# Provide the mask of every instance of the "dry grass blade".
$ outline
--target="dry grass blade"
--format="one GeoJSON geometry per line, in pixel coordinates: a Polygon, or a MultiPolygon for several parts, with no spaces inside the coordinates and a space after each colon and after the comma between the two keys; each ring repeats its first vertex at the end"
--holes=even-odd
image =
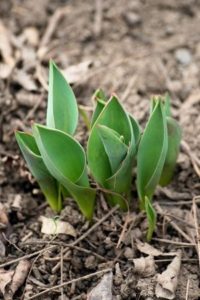
{"type": "Polygon", "coordinates": [[[12,260],[1,264],[0,267],[1,268],[3,268],[13,264],[22,261],[20,260],[28,259],[43,253],[49,250],[54,250],[52,249],[56,248],[56,246],[50,246],[44,249],[40,250],[39,250],[29,254],[23,256],[12,260]]]}
{"type": "Polygon", "coordinates": [[[68,12],[69,14],[69,8],[67,5],[66,7],[58,8],[54,13],[50,19],[41,41],[38,51],[38,56],[41,60],[43,58],[45,54],[47,49],[46,48],[58,24],[62,17],[64,17],[68,12]]]}
{"type": "Polygon", "coordinates": [[[189,298],[189,291],[190,283],[190,279],[188,278],[187,282],[186,291],[186,295],[185,300],[188,300],[189,298]]]}
{"type": "Polygon", "coordinates": [[[193,199],[192,211],[193,213],[193,218],[195,227],[196,235],[196,244],[197,252],[199,260],[199,268],[200,266],[200,238],[199,229],[200,231],[198,221],[197,210],[197,206],[195,200],[195,196],[193,199]]]}
{"type": "Polygon", "coordinates": [[[170,223],[171,226],[186,240],[190,243],[193,244],[193,242],[191,238],[173,221],[171,219],[168,215],[167,217],[166,214],[158,203],[156,203],[155,206],[156,209],[158,214],[162,215],[160,216],[165,216],[165,220],[170,223]]]}
{"type": "Polygon", "coordinates": [[[96,37],[99,37],[101,33],[102,29],[103,12],[103,1],[105,0],[96,0],[95,3],[95,8],[94,25],[94,33],[96,37]]]}
{"type": "Polygon", "coordinates": [[[71,280],[63,283],[59,285],[56,285],[41,292],[35,295],[28,298],[26,299],[28,300],[35,299],[44,295],[50,292],[63,287],[68,285],[79,281],[86,280],[95,276],[97,276],[101,274],[106,273],[111,271],[111,269],[103,269],[105,270],[98,271],[94,273],[90,274],[74,279],[71,280]]]}
{"type": "Polygon", "coordinates": [[[200,164],[199,160],[194,153],[193,154],[188,144],[184,141],[182,141],[181,144],[181,146],[185,152],[186,152],[190,159],[194,169],[197,175],[200,177],[200,164]]]}

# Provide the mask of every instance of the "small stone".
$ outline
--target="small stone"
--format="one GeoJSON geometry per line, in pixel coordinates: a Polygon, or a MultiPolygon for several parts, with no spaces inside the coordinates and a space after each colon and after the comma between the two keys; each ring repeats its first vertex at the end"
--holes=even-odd
{"type": "Polygon", "coordinates": [[[85,261],[85,263],[84,263],[86,268],[89,269],[94,269],[96,266],[96,260],[95,256],[91,255],[92,256],[88,256],[85,261]]]}
{"type": "Polygon", "coordinates": [[[167,36],[170,36],[174,34],[174,28],[172,26],[168,25],[167,27],[166,25],[165,32],[167,36]]]}
{"type": "Polygon", "coordinates": [[[134,257],[134,252],[130,247],[126,247],[124,253],[124,257],[127,257],[125,258],[130,259],[134,257]]]}
{"type": "Polygon", "coordinates": [[[183,65],[187,66],[188,65],[191,63],[192,57],[192,56],[189,50],[185,48],[181,48],[177,50],[176,49],[175,56],[177,61],[183,65]]]}
{"type": "Polygon", "coordinates": [[[142,20],[140,16],[141,15],[139,15],[134,12],[126,12],[124,15],[124,19],[128,26],[133,27],[137,26],[141,24],[142,20]]]}

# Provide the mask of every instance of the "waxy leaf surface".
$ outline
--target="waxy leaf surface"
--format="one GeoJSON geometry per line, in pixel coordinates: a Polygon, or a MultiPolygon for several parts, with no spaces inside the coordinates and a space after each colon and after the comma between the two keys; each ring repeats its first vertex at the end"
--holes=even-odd
{"type": "Polygon", "coordinates": [[[129,193],[131,177],[130,175],[133,165],[133,154],[135,150],[135,141],[130,119],[115,96],[113,96],[105,105],[95,122],[92,128],[88,143],[87,153],[88,157],[88,163],[93,176],[97,182],[105,188],[117,193],[120,193],[124,195],[108,195],[109,201],[113,205],[118,203],[123,208],[127,208],[127,204],[124,201],[124,197],[126,198],[129,193]]]}
{"type": "Polygon", "coordinates": [[[104,146],[105,151],[108,157],[112,173],[115,173],[118,169],[119,167],[126,155],[128,150],[128,146],[124,144],[123,139],[123,137],[119,137],[121,136],[115,131],[106,126],[102,125],[98,125],[97,128],[97,132],[98,130],[101,139],[104,146]]]}
{"type": "Polygon", "coordinates": [[[95,101],[95,108],[92,116],[91,123],[91,127],[93,126],[99,115],[105,106],[107,99],[104,93],[101,89],[99,89],[94,93],[93,98],[94,103],[95,101]]]}
{"type": "Polygon", "coordinates": [[[48,170],[45,165],[43,161],[36,143],[34,137],[30,134],[25,133],[17,131],[15,135],[19,146],[21,150],[29,168],[33,176],[34,176],[38,183],[48,202],[52,209],[56,211],[60,211],[61,207],[61,200],[59,197],[59,190],[58,186],[59,186],[55,179],[53,178],[48,170]]]}
{"type": "Polygon", "coordinates": [[[39,149],[44,162],[49,171],[67,190],[76,201],[80,209],[87,219],[91,219],[93,213],[95,197],[95,190],[89,187],[89,183],[86,171],[86,160],[84,151],[80,144],[74,140],[71,136],[62,132],[58,130],[48,128],[44,126],[38,125],[33,126],[33,131],[36,141],[37,145],[39,149]]]}
{"type": "Polygon", "coordinates": [[[163,170],[161,176],[159,183],[161,186],[165,186],[170,183],[171,180],[173,176],[174,171],[180,148],[181,136],[181,130],[179,125],[176,120],[172,119],[171,117],[167,117],[167,122],[168,142],[168,148],[166,157],[163,170]]]}
{"type": "Polygon", "coordinates": [[[73,135],[76,129],[78,120],[78,109],[76,99],[73,91],[61,72],[51,60],[50,64],[49,75],[49,91],[48,95],[47,118],[47,127],[58,129],[63,131],[66,133],[73,135]]]}
{"type": "Polygon", "coordinates": [[[156,220],[157,218],[156,213],[153,207],[151,202],[148,197],[145,197],[145,211],[147,216],[148,226],[147,237],[147,241],[150,241],[152,239],[152,235],[155,229],[156,225],[156,220]]]}
{"type": "Polygon", "coordinates": [[[143,134],[138,148],[137,165],[137,187],[139,196],[141,203],[141,208],[144,209],[145,196],[147,196],[150,201],[156,188],[156,187],[159,182],[160,178],[163,168],[167,152],[168,145],[167,132],[167,127],[165,115],[163,109],[163,105],[161,101],[157,101],[153,111],[147,124],[143,134]]]}

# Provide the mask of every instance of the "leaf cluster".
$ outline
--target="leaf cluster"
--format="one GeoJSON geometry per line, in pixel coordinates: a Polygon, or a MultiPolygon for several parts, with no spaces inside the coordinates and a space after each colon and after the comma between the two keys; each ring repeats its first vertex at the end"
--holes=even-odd
{"type": "Polygon", "coordinates": [[[73,91],[56,65],[51,60],[49,72],[49,86],[46,125],[33,124],[32,133],[16,132],[17,141],[29,168],[39,185],[49,204],[54,211],[59,212],[62,207],[62,200],[66,197],[72,197],[77,203],[82,213],[87,219],[91,219],[93,214],[97,189],[91,186],[88,173],[89,171],[96,185],[101,187],[110,206],[117,205],[123,210],[127,210],[131,197],[131,189],[133,178],[133,170],[136,169],[136,183],[141,209],[146,211],[149,228],[147,236],[150,240],[156,224],[156,215],[152,205],[152,199],[155,189],[158,184],[165,186],[171,181],[179,151],[181,132],[179,125],[171,116],[169,96],[152,98],[149,119],[143,132],[138,123],[123,107],[116,95],[112,95],[109,100],[100,89],[96,91],[93,98],[95,106],[90,122],[85,111],[79,108],[73,91]],[[89,130],[89,137],[86,152],[74,135],[78,125],[79,110],[89,130]]]}

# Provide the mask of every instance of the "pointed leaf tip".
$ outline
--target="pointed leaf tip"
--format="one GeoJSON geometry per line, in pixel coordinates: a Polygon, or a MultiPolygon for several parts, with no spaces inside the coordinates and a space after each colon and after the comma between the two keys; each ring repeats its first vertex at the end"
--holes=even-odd
{"type": "Polygon", "coordinates": [[[22,153],[33,176],[34,176],[38,183],[47,200],[49,204],[53,210],[59,212],[61,208],[61,203],[59,200],[58,189],[58,185],[56,181],[51,175],[45,165],[42,159],[38,148],[34,138],[31,134],[29,134],[22,132],[17,131],[15,135],[19,146],[22,153]]]}
{"type": "Polygon", "coordinates": [[[159,182],[160,178],[163,168],[167,152],[168,145],[167,132],[167,128],[166,119],[163,107],[163,103],[161,101],[157,101],[143,134],[139,146],[138,151],[137,178],[137,188],[141,203],[141,208],[144,209],[144,201],[146,196],[151,200],[156,187],[159,182]]]}
{"type": "Polygon", "coordinates": [[[67,82],[65,78],[62,73],[53,61],[50,61],[49,66],[49,91],[48,95],[47,116],[47,126],[52,128],[59,129],[65,132],[70,134],[74,134],[77,126],[78,118],[78,109],[77,102],[75,96],[71,87],[67,82]]]}

